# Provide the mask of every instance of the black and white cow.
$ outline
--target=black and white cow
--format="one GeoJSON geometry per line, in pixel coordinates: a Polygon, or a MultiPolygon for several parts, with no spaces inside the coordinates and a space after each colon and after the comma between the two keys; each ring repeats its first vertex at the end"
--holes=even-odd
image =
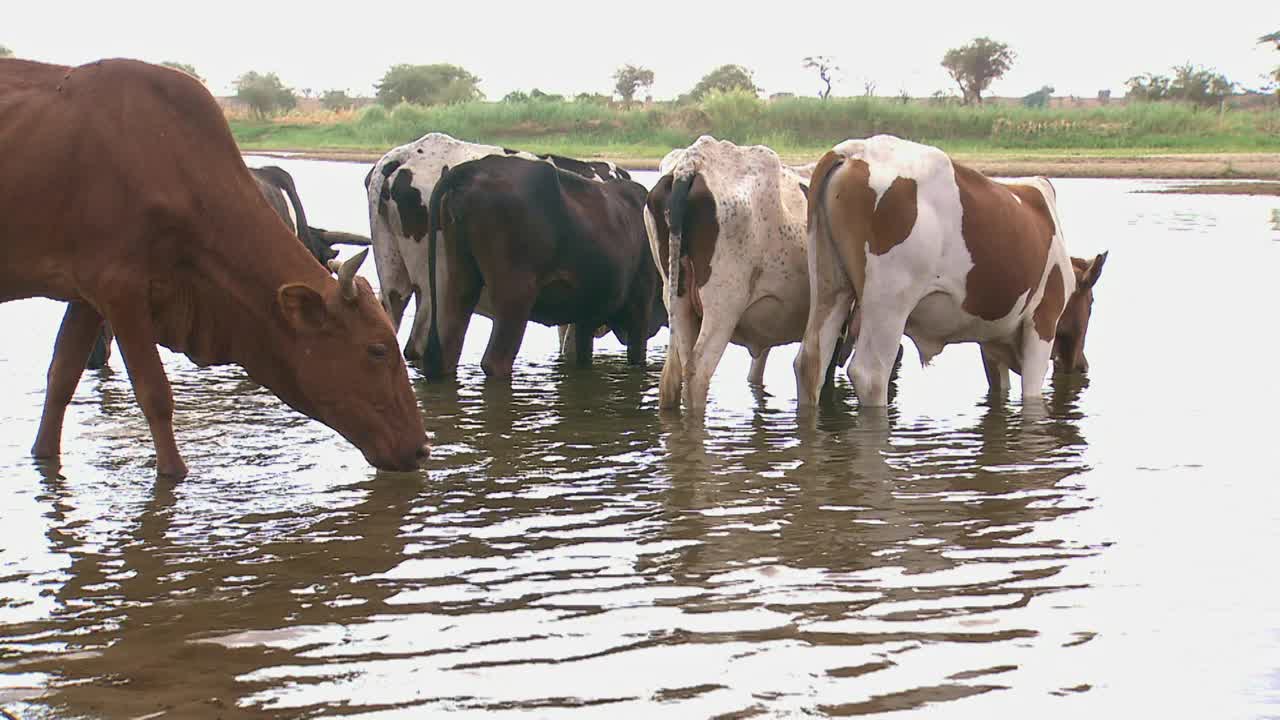
{"type": "MultiPolygon", "coordinates": [[[[462,141],[443,133],[432,132],[413,142],[391,149],[377,162],[366,177],[371,234],[382,302],[397,332],[411,297],[417,298],[414,324],[405,349],[405,357],[411,360],[420,359],[426,347],[430,310],[425,294],[429,280],[426,236],[428,221],[428,202],[436,183],[445,171],[464,162],[494,155],[545,161],[586,178],[599,181],[630,180],[629,174],[612,163],[603,161],[584,161],[553,155],[536,155],[495,146],[462,141]]],[[[493,311],[489,293],[484,291],[475,311],[492,318],[493,311]]],[[[565,329],[561,327],[561,340],[565,342],[565,329]]]]}

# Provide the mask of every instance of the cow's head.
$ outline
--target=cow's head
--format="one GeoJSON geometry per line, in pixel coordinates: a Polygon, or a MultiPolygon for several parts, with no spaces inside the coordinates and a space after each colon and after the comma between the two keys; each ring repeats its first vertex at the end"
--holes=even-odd
{"type": "Polygon", "coordinates": [[[1084,346],[1093,304],[1093,289],[1099,278],[1107,256],[1105,252],[1090,260],[1071,258],[1076,281],[1076,289],[1068,299],[1058,323],[1052,353],[1056,372],[1079,372],[1088,370],[1088,363],[1084,353],[1084,346]]]}
{"type": "Polygon", "coordinates": [[[283,365],[272,388],[289,405],[331,427],[360,449],[370,464],[384,470],[415,470],[429,453],[421,416],[390,322],[367,282],[355,274],[367,254],[368,249],[343,263],[332,262],[329,268],[338,274],[338,282],[326,282],[321,290],[307,283],[289,283],[277,290],[277,307],[293,342],[284,342],[276,360],[283,365]]]}

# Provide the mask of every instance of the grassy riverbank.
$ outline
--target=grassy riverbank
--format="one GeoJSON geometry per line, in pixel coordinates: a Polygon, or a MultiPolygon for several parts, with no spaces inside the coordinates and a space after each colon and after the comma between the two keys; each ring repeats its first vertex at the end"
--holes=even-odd
{"type": "MultiPolygon", "coordinates": [[[[1171,103],[1122,103],[1080,108],[1033,108],[1004,104],[975,107],[875,98],[829,100],[794,98],[766,101],[745,94],[724,94],[690,105],[657,104],[631,109],[581,102],[474,103],[430,108],[404,104],[390,110],[375,106],[358,111],[283,117],[270,122],[231,117],[232,129],[243,150],[286,150],[361,158],[372,157],[435,130],[468,140],[579,157],[606,157],[634,167],[651,167],[672,148],[685,146],[704,132],[740,143],[768,145],[792,162],[809,162],[844,138],[891,133],[938,146],[959,158],[1062,163],[1085,157],[1106,161],[1168,155],[1257,157],[1280,153],[1280,109],[1218,110],[1171,103]]],[[[1280,177],[1257,172],[1229,159],[1204,176],[1280,177]]]]}

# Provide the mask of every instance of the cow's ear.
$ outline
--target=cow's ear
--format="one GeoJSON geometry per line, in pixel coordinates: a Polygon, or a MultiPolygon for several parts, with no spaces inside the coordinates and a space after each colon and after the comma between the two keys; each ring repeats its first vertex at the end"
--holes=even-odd
{"type": "Polygon", "coordinates": [[[1081,288],[1091,288],[1095,285],[1099,278],[1104,264],[1110,251],[1098,254],[1085,270],[1081,282],[1081,288]]]}
{"type": "Polygon", "coordinates": [[[328,314],[323,295],[309,286],[301,283],[283,285],[278,291],[277,302],[283,316],[293,329],[300,332],[317,331],[323,329],[328,321],[328,314]]]}

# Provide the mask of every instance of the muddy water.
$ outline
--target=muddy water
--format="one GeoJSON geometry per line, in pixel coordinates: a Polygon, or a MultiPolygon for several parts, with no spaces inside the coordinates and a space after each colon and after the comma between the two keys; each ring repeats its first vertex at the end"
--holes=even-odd
{"type": "MultiPolygon", "coordinates": [[[[763,394],[746,388],[747,353],[732,347],[714,380],[705,431],[656,413],[656,383],[667,334],[652,342],[647,370],[630,369],[616,340],[600,341],[594,369],[574,371],[556,359],[554,330],[530,329],[510,388],[487,386],[477,366],[489,323],[473,322],[457,384],[414,383],[437,447],[430,468],[415,476],[378,475],[332,432],[289,411],[233,368],[198,370],[180,356],[166,358],[178,403],[179,439],[193,474],[178,484],[154,481],[149,436],[117,355],[107,371],[85,374],[68,417],[61,470],[40,467],[28,458],[60,307],[40,300],[0,305],[0,538],[0,708],[17,718],[464,717],[777,717],[897,713],[896,717],[1075,717],[1091,712],[1215,718],[1280,716],[1280,474],[1277,470],[1276,282],[1280,253],[1276,198],[1136,194],[1157,182],[1065,180],[1056,183],[1073,253],[1112,251],[1099,290],[1090,343],[1090,378],[1053,378],[1045,409],[987,399],[976,349],[952,347],[925,371],[908,361],[888,417],[862,414],[843,376],[832,404],[813,417],[797,417],[791,365],[796,346],[774,350],[763,394]]],[[[288,161],[316,225],[358,232],[367,229],[359,165],[288,161]]]]}

